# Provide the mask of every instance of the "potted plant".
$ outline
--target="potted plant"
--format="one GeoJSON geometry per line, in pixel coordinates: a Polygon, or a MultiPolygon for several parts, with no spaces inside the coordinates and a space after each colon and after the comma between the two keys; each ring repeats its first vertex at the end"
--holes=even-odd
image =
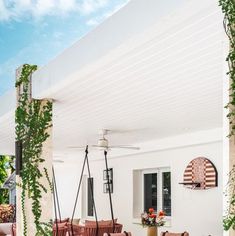
{"type": "Polygon", "coordinates": [[[14,214],[14,206],[10,204],[1,204],[0,207],[0,223],[6,223],[13,222],[14,214]]]}
{"type": "Polygon", "coordinates": [[[161,211],[157,213],[155,211],[153,208],[149,208],[148,212],[145,212],[141,214],[141,222],[143,227],[147,227],[147,235],[150,236],[156,236],[158,235],[158,231],[157,228],[165,225],[165,220],[164,222],[165,214],[163,211],[161,211]]]}

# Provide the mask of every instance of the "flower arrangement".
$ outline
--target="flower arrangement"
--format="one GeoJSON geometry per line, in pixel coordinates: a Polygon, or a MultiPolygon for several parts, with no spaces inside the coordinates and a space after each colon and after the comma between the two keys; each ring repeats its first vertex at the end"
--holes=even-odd
{"type": "Polygon", "coordinates": [[[13,205],[3,204],[1,205],[0,206],[0,223],[2,223],[13,222],[14,214],[14,207],[13,205]]]}
{"type": "Polygon", "coordinates": [[[165,214],[163,211],[161,211],[156,214],[155,215],[155,210],[153,208],[149,208],[148,212],[145,212],[141,214],[141,218],[142,226],[145,227],[157,227],[164,226],[165,222],[164,220],[165,214]]]}

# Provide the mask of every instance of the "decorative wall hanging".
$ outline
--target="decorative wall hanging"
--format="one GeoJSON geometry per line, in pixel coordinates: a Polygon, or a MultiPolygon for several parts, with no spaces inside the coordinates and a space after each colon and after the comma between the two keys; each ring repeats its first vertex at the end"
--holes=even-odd
{"type": "Polygon", "coordinates": [[[218,176],[216,168],[212,162],[206,158],[203,157],[199,157],[194,159],[189,163],[184,172],[183,180],[182,184],[187,188],[194,189],[207,189],[215,187],[219,186],[218,185],[218,176]]]}

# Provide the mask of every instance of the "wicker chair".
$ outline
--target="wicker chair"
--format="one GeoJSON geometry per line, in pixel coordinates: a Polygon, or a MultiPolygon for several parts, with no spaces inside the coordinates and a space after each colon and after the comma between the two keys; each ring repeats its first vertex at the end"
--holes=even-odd
{"type": "Polygon", "coordinates": [[[55,218],[54,223],[58,222],[56,223],[68,223],[70,219],[68,218],[64,218],[66,219],[56,219],[55,218]]]}
{"type": "Polygon", "coordinates": [[[59,223],[55,224],[54,222],[53,229],[53,236],[66,236],[68,231],[67,223],[66,222],[64,223],[59,223]]]}
{"type": "Polygon", "coordinates": [[[189,233],[188,232],[178,233],[173,233],[166,231],[167,232],[163,232],[162,231],[161,236],[189,236],[189,233]]]}
{"type": "MultiPolygon", "coordinates": [[[[71,224],[68,225],[69,231],[69,236],[96,236],[96,230],[96,225],[86,225],[88,226],[75,225],[71,226],[71,224]],[[73,234],[72,231],[72,226],[73,228],[73,234]]],[[[105,232],[106,233],[113,233],[113,226],[111,225],[99,225],[98,230],[98,234],[97,236],[103,236],[105,232]]],[[[117,224],[116,222],[114,229],[114,233],[121,233],[122,229],[123,226],[121,224],[117,224]]]]}
{"type": "Polygon", "coordinates": [[[12,225],[11,232],[11,236],[16,236],[16,223],[13,223],[12,225]]]}
{"type": "Polygon", "coordinates": [[[109,233],[111,234],[106,233],[102,236],[131,236],[133,235],[129,232],[124,233],[126,232],[122,233],[109,233]]]}

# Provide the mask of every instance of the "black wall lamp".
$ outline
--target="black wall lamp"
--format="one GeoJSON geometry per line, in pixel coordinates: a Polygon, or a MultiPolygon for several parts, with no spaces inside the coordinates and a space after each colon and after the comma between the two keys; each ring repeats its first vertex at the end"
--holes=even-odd
{"type": "Polygon", "coordinates": [[[110,192],[113,193],[113,168],[109,168],[108,171],[106,170],[103,171],[103,180],[105,181],[103,185],[103,193],[108,193],[109,191],[108,192],[109,188],[110,188],[110,192]]]}
{"type": "Polygon", "coordinates": [[[16,161],[15,159],[16,163],[15,162],[16,169],[16,175],[17,175],[21,176],[22,164],[22,141],[16,141],[15,144],[15,151],[16,161]]]}

